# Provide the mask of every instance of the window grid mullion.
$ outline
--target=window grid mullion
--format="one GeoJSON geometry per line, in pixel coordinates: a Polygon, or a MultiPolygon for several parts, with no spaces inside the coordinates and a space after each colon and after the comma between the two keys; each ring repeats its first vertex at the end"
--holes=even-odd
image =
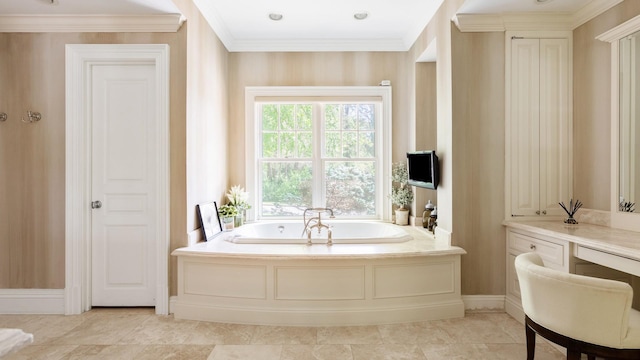
{"type": "Polygon", "coordinates": [[[321,207],[326,203],[325,194],[323,190],[324,182],[324,162],[322,161],[324,152],[324,138],[323,134],[324,128],[324,107],[322,103],[314,103],[313,108],[313,119],[312,117],[313,131],[312,137],[313,145],[313,188],[312,195],[313,207],[321,207]]]}

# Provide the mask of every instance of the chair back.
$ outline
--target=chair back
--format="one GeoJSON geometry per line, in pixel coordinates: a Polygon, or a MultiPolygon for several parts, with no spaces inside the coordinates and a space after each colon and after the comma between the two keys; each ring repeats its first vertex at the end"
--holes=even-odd
{"type": "Polygon", "coordinates": [[[516,257],[515,266],[520,286],[523,310],[530,319],[546,328],[571,338],[608,347],[620,348],[627,335],[630,314],[633,297],[633,290],[627,283],[566,273],[544,267],[542,259],[535,253],[525,253],[516,257]]]}

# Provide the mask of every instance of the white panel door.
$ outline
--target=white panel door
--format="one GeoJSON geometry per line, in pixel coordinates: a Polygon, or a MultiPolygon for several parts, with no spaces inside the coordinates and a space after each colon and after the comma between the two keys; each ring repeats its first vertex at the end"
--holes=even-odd
{"type": "Polygon", "coordinates": [[[513,39],[511,50],[511,125],[510,141],[511,181],[511,206],[512,216],[534,216],[540,209],[539,187],[540,154],[539,128],[540,124],[540,72],[539,39],[513,39]]]}
{"type": "Polygon", "coordinates": [[[156,240],[154,217],[156,202],[154,196],[157,187],[154,151],[156,147],[157,137],[155,66],[148,64],[115,64],[111,65],[97,65],[92,67],[90,113],[92,117],[92,199],[94,200],[92,214],[91,268],[92,306],[155,306],[156,284],[155,264],[156,240]]]}
{"type": "Polygon", "coordinates": [[[568,202],[571,197],[570,169],[572,165],[570,159],[570,142],[571,136],[569,122],[569,87],[570,79],[568,59],[568,39],[540,39],[540,46],[540,159],[540,210],[546,211],[546,215],[565,215],[564,210],[559,206],[559,202],[568,202]]]}

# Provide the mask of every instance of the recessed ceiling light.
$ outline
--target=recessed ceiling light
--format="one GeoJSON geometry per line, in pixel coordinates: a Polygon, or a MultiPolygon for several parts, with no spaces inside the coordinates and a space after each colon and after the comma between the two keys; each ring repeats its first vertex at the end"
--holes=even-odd
{"type": "Polygon", "coordinates": [[[363,20],[367,18],[368,17],[368,13],[366,12],[359,12],[361,13],[356,13],[354,14],[354,18],[357,20],[363,20]]]}
{"type": "Polygon", "coordinates": [[[278,21],[282,20],[283,16],[282,14],[276,13],[270,13],[269,16],[270,19],[274,21],[278,21]]]}
{"type": "Polygon", "coordinates": [[[552,0],[534,0],[537,2],[535,3],[542,4],[546,3],[552,0]]]}

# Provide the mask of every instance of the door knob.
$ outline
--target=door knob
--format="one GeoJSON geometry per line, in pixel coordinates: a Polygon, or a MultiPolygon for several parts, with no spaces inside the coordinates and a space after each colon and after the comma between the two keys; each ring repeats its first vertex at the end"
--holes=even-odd
{"type": "Polygon", "coordinates": [[[98,209],[102,207],[102,205],[101,201],[97,200],[98,201],[92,201],[91,204],[91,208],[94,209],[98,209]]]}

